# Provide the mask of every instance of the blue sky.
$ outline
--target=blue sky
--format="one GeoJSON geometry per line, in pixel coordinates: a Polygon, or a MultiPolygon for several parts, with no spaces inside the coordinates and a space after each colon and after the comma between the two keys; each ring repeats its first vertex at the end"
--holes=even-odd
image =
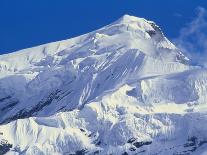
{"type": "Polygon", "coordinates": [[[167,37],[180,43],[183,34],[179,33],[184,29],[187,28],[189,24],[197,18],[198,14],[198,6],[204,9],[207,9],[207,0],[127,0],[54,0],[0,0],[0,54],[6,53],[54,41],[61,40],[73,37],[95,30],[116,20],[123,15],[127,14],[145,18],[156,22],[160,26],[167,37]]]}

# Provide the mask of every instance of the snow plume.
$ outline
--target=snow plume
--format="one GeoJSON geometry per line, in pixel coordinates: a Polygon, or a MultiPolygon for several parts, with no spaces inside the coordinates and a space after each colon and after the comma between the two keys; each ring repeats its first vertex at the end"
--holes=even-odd
{"type": "Polygon", "coordinates": [[[180,48],[192,61],[192,63],[194,63],[198,65],[203,65],[201,66],[207,67],[207,11],[206,9],[202,7],[198,7],[196,10],[197,12],[196,16],[193,20],[180,30],[180,34],[179,37],[174,40],[174,41],[178,48],[180,48]]]}

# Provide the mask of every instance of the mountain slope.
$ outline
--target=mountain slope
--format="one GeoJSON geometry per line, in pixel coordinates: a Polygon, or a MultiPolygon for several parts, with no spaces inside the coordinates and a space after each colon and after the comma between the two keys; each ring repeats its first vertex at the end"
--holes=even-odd
{"type": "Polygon", "coordinates": [[[207,143],[207,128],[201,126],[207,122],[206,115],[207,70],[199,67],[189,65],[189,59],[166,38],[159,27],[153,22],[140,18],[126,15],[115,22],[96,31],[71,39],[48,44],[0,56],[0,117],[0,125],[1,138],[7,140],[13,146],[9,153],[26,154],[123,154],[205,154],[207,143]]]}

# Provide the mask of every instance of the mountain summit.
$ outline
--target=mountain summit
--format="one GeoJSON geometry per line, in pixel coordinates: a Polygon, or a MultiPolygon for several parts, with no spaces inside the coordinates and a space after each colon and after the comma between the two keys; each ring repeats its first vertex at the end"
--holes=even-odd
{"type": "MultiPolygon", "coordinates": [[[[207,128],[203,126],[207,123],[206,113],[207,109],[206,103],[207,83],[207,71],[200,67],[188,65],[189,59],[165,37],[161,29],[154,22],[128,15],[125,15],[115,22],[100,29],[81,36],[70,39],[47,44],[0,56],[0,139],[6,140],[10,145],[6,152],[17,154],[99,154],[103,155],[110,154],[116,155],[139,154],[145,155],[162,154],[201,154],[207,152],[207,128]]],[[[1,144],[2,148],[7,146],[1,144]]]]}

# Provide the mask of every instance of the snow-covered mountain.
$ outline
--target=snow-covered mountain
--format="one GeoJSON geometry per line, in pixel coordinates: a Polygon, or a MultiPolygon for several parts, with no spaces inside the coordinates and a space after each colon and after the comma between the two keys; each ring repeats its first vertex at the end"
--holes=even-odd
{"type": "Polygon", "coordinates": [[[119,155],[132,155],[136,154],[145,155],[162,155],[207,154],[207,69],[190,65],[190,60],[165,37],[161,30],[154,22],[132,16],[126,15],[113,23],[98,30],[75,38],[43,45],[0,56],[0,138],[3,142],[0,146],[0,153],[15,154],[49,154],[73,154],[80,155],[84,154],[119,155]]]}

